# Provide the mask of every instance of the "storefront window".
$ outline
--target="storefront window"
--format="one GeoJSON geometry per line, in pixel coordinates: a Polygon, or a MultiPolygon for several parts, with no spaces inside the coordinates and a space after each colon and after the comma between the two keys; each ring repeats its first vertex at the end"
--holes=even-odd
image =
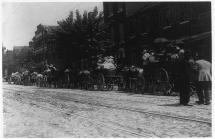
{"type": "Polygon", "coordinates": [[[109,3],[111,4],[108,4],[108,9],[109,15],[108,13],[109,18],[111,16],[113,16],[113,4],[109,3]]]}
{"type": "Polygon", "coordinates": [[[111,30],[111,41],[114,42],[114,27],[112,25],[111,30]]]}
{"type": "Polygon", "coordinates": [[[129,21],[129,34],[130,36],[135,35],[136,31],[136,27],[137,23],[136,25],[136,20],[137,19],[133,18],[129,21]]]}
{"type": "Polygon", "coordinates": [[[118,3],[118,8],[117,12],[119,13],[123,11],[123,3],[118,3]]]}
{"type": "Polygon", "coordinates": [[[151,31],[151,20],[149,15],[146,15],[145,18],[145,32],[148,33],[151,31]]]}
{"type": "Polygon", "coordinates": [[[124,26],[125,25],[121,24],[119,25],[120,39],[121,42],[124,41],[124,26]]]}

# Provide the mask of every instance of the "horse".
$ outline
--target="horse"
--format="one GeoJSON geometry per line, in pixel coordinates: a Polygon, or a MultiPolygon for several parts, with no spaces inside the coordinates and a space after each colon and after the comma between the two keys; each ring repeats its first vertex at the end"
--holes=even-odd
{"type": "Polygon", "coordinates": [[[30,74],[30,81],[32,85],[36,85],[36,83],[37,79],[36,81],[38,73],[36,72],[34,72],[30,74]]]}
{"type": "Polygon", "coordinates": [[[46,75],[47,79],[47,81],[48,87],[52,87],[52,86],[56,88],[59,86],[60,76],[61,75],[59,70],[52,65],[48,66],[48,68],[44,71],[44,75],[46,75]]]}
{"type": "Polygon", "coordinates": [[[125,89],[132,89],[134,91],[143,91],[145,86],[144,72],[143,68],[140,68],[135,66],[127,67],[127,66],[122,69],[122,73],[125,85],[125,89]]]}
{"type": "Polygon", "coordinates": [[[11,77],[13,83],[14,81],[14,84],[21,85],[22,83],[22,74],[18,72],[14,72],[16,73],[12,73],[11,77]]]}
{"type": "Polygon", "coordinates": [[[45,86],[44,83],[44,76],[41,74],[37,74],[36,79],[36,83],[38,87],[44,87],[45,86]]]}
{"type": "Polygon", "coordinates": [[[23,81],[23,85],[29,85],[30,81],[30,74],[28,70],[27,70],[22,73],[23,77],[22,75],[23,79],[22,77],[23,81]]]}
{"type": "Polygon", "coordinates": [[[78,87],[81,89],[87,89],[87,86],[89,82],[90,72],[89,70],[81,70],[80,72],[79,70],[78,77],[78,81],[77,79],[78,85],[78,87]]]}

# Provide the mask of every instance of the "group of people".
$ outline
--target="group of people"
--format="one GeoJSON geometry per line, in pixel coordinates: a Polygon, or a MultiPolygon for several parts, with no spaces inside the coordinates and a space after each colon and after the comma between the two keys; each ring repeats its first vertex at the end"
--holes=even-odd
{"type": "Polygon", "coordinates": [[[116,64],[114,60],[114,57],[112,56],[106,56],[106,57],[98,59],[97,64],[97,68],[100,69],[115,70],[116,70],[116,64]]]}
{"type": "Polygon", "coordinates": [[[177,65],[178,71],[178,81],[180,97],[180,104],[186,106],[193,106],[189,104],[190,100],[190,93],[189,84],[191,81],[195,84],[196,88],[197,95],[199,100],[195,102],[198,104],[203,104],[208,105],[211,103],[210,100],[210,96],[212,76],[212,66],[210,62],[204,59],[199,57],[195,57],[191,56],[185,52],[179,54],[178,67],[177,65]]]}
{"type": "MultiPolygon", "coordinates": [[[[169,52],[165,51],[161,51],[161,56],[165,62],[173,63],[172,65],[176,67],[175,69],[176,69],[177,78],[175,77],[178,87],[180,95],[180,104],[183,105],[188,106],[192,106],[189,104],[190,98],[190,88],[189,83],[192,82],[195,84],[198,98],[199,100],[195,102],[198,104],[203,104],[208,105],[211,103],[210,100],[210,96],[212,76],[211,66],[212,66],[210,62],[198,56],[192,56],[191,52],[187,51],[186,51],[182,48],[176,45],[169,44],[169,45],[170,46],[166,47],[169,51],[169,52]]],[[[152,51],[143,50],[142,53],[142,63],[143,67],[147,67],[147,65],[151,63],[151,64],[159,62],[162,62],[160,57],[160,60],[158,55],[156,58],[156,54],[152,51]]]]}
{"type": "Polygon", "coordinates": [[[53,70],[54,71],[58,70],[51,64],[52,65],[47,65],[46,64],[45,69],[44,71],[40,73],[35,71],[30,71],[26,69],[25,71],[21,72],[22,71],[18,72],[18,71],[14,73],[13,73],[9,76],[7,80],[10,83],[14,82],[12,83],[19,85],[36,85],[42,87],[44,87],[49,86],[52,79],[53,74],[53,70]]]}
{"type": "MultiPolygon", "coordinates": [[[[180,105],[191,106],[189,103],[190,99],[189,84],[190,81],[194,82],[197,89],[197,93],[199,100],[195,103],[208,105],[211,103],[210,96],[211,84],[212,78],[211,63],[208,61],[199,57],[193,57],[179,45],[171,43],[161,49],[157,48],[154,50],[150,50],[144,49],[142,52],[142,68],[137,68],[131,67],[130,70],[137,69],[134,71],[138,71],[138,73],[143,73],[141,72],[147,73],[147,65],[151,63],[156,63],[164,61],[172,62],[177,68],[177,79],[178,87],[180,95],[180,105]],[[190,76],[191,73],[195,73],[194,78],[190,76]]],[[[115,63],[113,56],[107,56],[102,58],[98,58],[96,65],[98,69],[116,70],[118,63],[115,63]]],[[[121,63],[125,63],[125,53],[124,46],[117,51],[118,56],[117,54],[116,59],[121,61],[121,63]]],[[[44,75],[48,75],[54,71],[58,70],[52,65],[47,65],[45,72],[44,70],[44,75]]],[[[65,78],[68,85],[71,81],[70,74],[71,74],[69,69],[65,69],[65,78]]],[[[43,77],[43,74],[34,73],[32,73],[33,81],[37,78],[40,83],[43,77]]],[[[21,76],[18,72],[12,74],[12,76],[16,82],[21,81],[21,76]]],[[[29,72],[25,71],[23,74],[23,77],[28,77],[29,72]]],[[[80,70],[79,74],[87,74],[80,70]]],[[[54,80],[51,77],[50,80],[54,80]]],[[[123,65],[125,66],[125,64],[121,64],[123,65]]],[[[49,81],[47,78],[47,82],[49,81]]],[[[124,69],[126,68],[121,68],[124,69]]]]}
{"type": "Polygon", "coordinates": [[[10,77],[9,76],[7,80],[10,84],[11,83],[13,82],[14,84],[21,85],[39,85],[41,81],[44,77],[43,75],[36,72],[32,72],[31,74],[28,70],[23,71],[25,72],[18,72],[18,71],[14,73],[12,73],[10,77]]]}

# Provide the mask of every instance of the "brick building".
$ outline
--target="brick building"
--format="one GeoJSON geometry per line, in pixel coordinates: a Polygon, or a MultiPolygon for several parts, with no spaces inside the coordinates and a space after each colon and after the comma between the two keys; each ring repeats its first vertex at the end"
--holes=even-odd
{"type": "Polygon", "coordinates": [[[14,68],[13,53],[13,51],[11,50],[5,50],[7,51],[3,51],[2,56],[2,73],[3,77],[7,77],[6,76],[11,74],[13,72],[14,68]]]}
{"type": "Polygon", "coordinates": [[[46,64],[52,64],[54,63],[56,59],[56,55],[55,54],[54,49],[56,45],[56,42],[53,36],[53,30],[56,29],[57,26],[49,26],[40,24],[37,26],[37,30],[35,31],[35,35],[31,41],[29,43],[30,48],[32,48],[33,52],[34,61],[37,65],[35,66],[39,68],[39,69],[42,67],[46,64]]]}
{"type": "Polygon", "coordinates": [[[13,49],[13,60],[14,66],[15,64],[14,71],[17,71],[22,72],[26,69],[29,69],[30,68],[29,65],[28,65],[31,60],[32,53],[30,52],[32,52],[30,47],[28,46],[14,46],[13,49]]]}
{"type": "Polygon", "coordinates": [[[110,29],[111,31],[112,41],[117,45],[125,41],[128,52],[127,55],[131,58],[130,60],[132,64],[138,61],[137,54],[134,52],[143,47],[150,44],[154,39],[158,37],[162,37],[166,38],[170,40],[183,40],[188,48],[189,47],[195,51],[199,52],[203,57],[211,61],[211,2],[104,2],[104,8],[105,22],[110,24],[110,29]]]}
{"type": "Polygon", "coordinates": [[[29,64],[31,61],[31,50],[29,46],[15,46],[14,45],[13,50],[9,50],[3,51],[3,56],[2,54],[3,62],[2,60],[3,70],[3,76],[11,75],[12,72],[16,72],[17,71],[22,72],[26,69],[30,69],[29,64]]]}

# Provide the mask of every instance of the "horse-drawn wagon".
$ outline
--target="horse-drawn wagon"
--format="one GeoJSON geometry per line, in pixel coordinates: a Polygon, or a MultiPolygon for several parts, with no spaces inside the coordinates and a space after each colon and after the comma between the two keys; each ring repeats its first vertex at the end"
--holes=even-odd
{"type": "MultiPolygon", "coordinates": [[[[155,94],[167,95],[171,95],[174,92],[178,92],[178,87],[180,83],[178,82],[179,74],[179,62],[181,57],[185,58],[185,55],[188,59],[191,55],[192,54],[187,52],[190,51],[186,48],[182,46],[183,42],[179,41],[171,41],[171,42],[155,45],[155,46],[148,49],[149,50],[144,50],[143,55],[143,63],[147,63],[148,64],[143,64],[144,74],[144,75],[146,82],[146,87],[145,91],[147,92],[151,92],[155,94]],[[148,56],[147,58],[145,57],[148,56]]],[[[195,93],[195,87],[191,80],[189,87],[192,95],[194,91],[195,93]]],[[[188,71],[186,72],[190,72],[191,75],[193,71],[188,71]]],[[[191,69],[191,67],[187,67],[187,69],[191,69]]]]}
{"type": "Polygon", "coordinates": [[[79,80],[82,87],[83,88],[90,90],[109,90],[118,89],[123,87],[123,77],[122,75],[117,68],[117,66],[114,61],[114,58],[111,56],[106,56],[106,57],[98,59],[96,65],[95,65],[89,69],[80,71],[79,75],[79,80]]]}

